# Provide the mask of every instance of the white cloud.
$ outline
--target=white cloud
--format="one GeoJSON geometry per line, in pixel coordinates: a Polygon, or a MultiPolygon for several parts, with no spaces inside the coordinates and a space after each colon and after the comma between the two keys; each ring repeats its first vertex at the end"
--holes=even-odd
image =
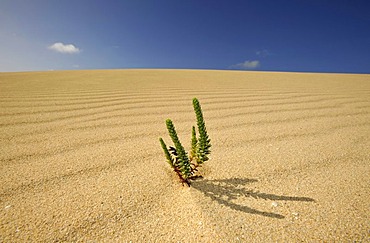
{"type": "Polygon", "coordinates": [[[65,53],[70,54],[79,53],[80,51],[81,50],[72,44],[64,44],[60,42],[58,42],[49,46],[48,49],[51,50],[61,53],[65,53]]]}
{"type": "Polygon", "coordinates": [[[240,69],[254,69],[259,67],[260,66],[260,62],[257,60],[249,61],[248,59],[247,61],[233,65],[229,68],[240,69]]]}
{"type": "Polygon", "coordinates": [[[264,49],[262,50],[256,51],[256,55],[262,57],[272,56],[271,55],[271,54],[268,50],[264,49]]]}

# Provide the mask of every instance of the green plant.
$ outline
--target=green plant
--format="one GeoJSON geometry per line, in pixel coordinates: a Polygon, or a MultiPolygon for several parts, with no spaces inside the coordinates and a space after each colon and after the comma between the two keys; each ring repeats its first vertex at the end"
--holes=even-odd
{"type": "Polygon", "coordinates": [[[211,148],[210,140],[208,136],[205,124],[203,117],[202,110],[199,102],[195,97],[193,100],[193,104],[194,110],[196,114],[199,137],[198,143],[196,144],[197,148],[196,151],[197,151],[196,155],[197,163],[200,165],[204,163],[205,161],[209,160],[208,156],[210,153],[210,146],[211,148]]]}
{"type": "Polygon", "coordinates": [[[166,126],[173,143],[174,147],[171,146],[167,147],[167,146],[162,138],[159,138],[160,143],[163,150],[165,154],[167,161],[173,169],[177,174],[182,182],[190,186],[190,180],[200,176],[199,175],[195,175],[197,168],[203,164],[204,162],[209,160],[210,150],[211,145],[210,140],[208,136],[205,124],[201,107],[199,102],[197,98],[193,98],[193,104],[194,110],[196,115],[199,138],[197,137],[196,130],[194,126],[192,128],[191,149],[189,157],[181,143],[178,137],[177,133],[173,124],[172,120],[168,119],[166,121],[166,126]]]}

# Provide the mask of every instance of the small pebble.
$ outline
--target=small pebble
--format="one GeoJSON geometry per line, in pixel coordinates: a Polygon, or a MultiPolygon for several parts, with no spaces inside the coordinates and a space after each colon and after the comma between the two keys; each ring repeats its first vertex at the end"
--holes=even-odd
{"type": "Polygon", "coordinates": [[[12,205],[9,205],[5,206],[5,209],[9,209],[11,206],[12,205]]]}
{"type": "Polygon", "coordinates": [[[278,205],[278,203],[276,202],[272,202],[272,206],[275,207],[279,206],[278,205]]]}

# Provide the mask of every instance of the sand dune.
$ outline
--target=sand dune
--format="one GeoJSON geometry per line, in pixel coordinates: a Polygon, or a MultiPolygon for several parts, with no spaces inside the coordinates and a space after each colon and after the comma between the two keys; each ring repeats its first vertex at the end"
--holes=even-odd
{"type": "Polygon", "coordinates": [[[53,241],[182,242],[369,241],[370,129],[370,75],[248,72],[228,71],[164,70],[106,70],[102,71],[77,71],[14,73],[0,73],[0,242],[53,241]],[[159,144],[158,136],[171,143],[164,122],[166,118],[172,118],[184,146],[188,149],[190,145],[191,126],[196,123],[191,101],[196,96],[201,102],[208,131],[213,144],[211,158],[202,169],[203,179],[194,181],[191,188],[183,187],[167,164],[159,144]]]}

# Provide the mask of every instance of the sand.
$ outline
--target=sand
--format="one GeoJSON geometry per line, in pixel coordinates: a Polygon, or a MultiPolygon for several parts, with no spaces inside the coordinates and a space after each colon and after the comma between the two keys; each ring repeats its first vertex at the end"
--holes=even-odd
{"type": "Polygon", "coordinates": [[[370,216],[370,75],[180,70],[97,70],[93,71],[64,71],[9,73],[0,73],[0,242],[57,242],[62,241],[123,242],[226,242],[369,241],[370,216]],[[158,138],[163,137],[167,144],[171,143],[165,125],[165,119],[172,118],[185,149],[190,148],[191,126],[196,124],[192,103],[193,96],[200,100],[212,146],[211,158],[200,171],[205,178],[193,182],[190,188],[182,185],[166,162],[158,138]]]}

